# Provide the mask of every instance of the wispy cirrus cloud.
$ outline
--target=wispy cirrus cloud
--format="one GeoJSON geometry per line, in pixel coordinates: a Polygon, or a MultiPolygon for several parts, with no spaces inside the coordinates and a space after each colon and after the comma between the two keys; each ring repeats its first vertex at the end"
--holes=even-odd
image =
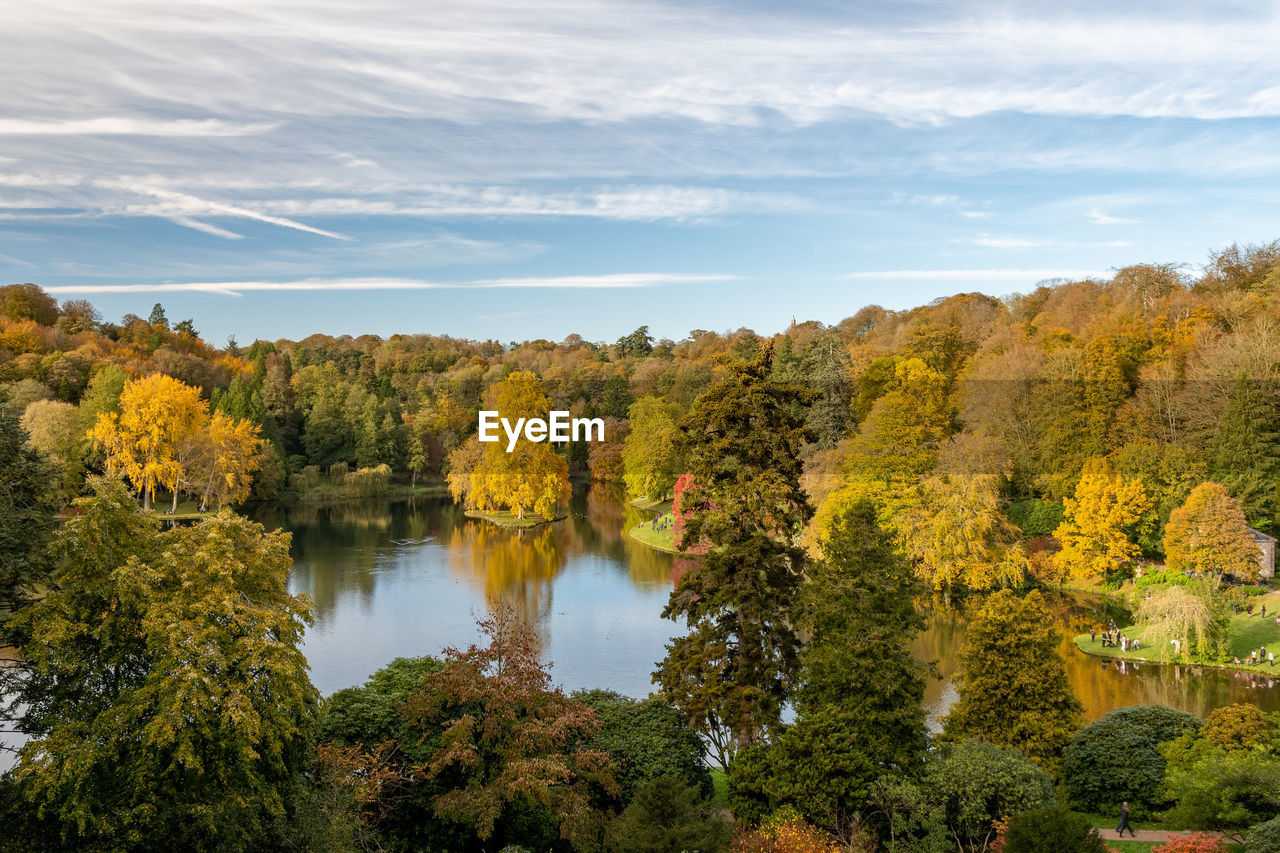
{"type": "Polygon", "coordinates": [[[354,277],[330,279],[314,278],[291,281],[221,281],[114,284],[84,284],[48,286],[45,291],[57,295],[203,293],[237,296],[250,292],[301,292],[526,289],[623,289],[721,283],[738,280],[736,275],[664,273],[619,273],[615,274],[480,279],[467,281],[436,281],[408,278],[380,277],[354,277]]]}
{"type": "Polygon", "coordinates": [[[872,271],[860,271],[847,274],[847,278],[859,280],[943,280],[966,281],[1018,281],[1033,282],[1059,278],[1068,279],[1111,278],[1107,271],[1051,268],[1039,269],[1005,268],[986,269],[907,269],[872,271]]]}
{"type": "Polygon", "coordinates": [[[231,137],[265,133],[278,127],[278,123],[246,123],[212,119],[188,119],[166,120],[149,118],[142,116],[107,116],[97,118],[53,120],[48,121],[14,118],[0,118],[0,135],[42,136],[144,136],[167,137],[231,137]]]}

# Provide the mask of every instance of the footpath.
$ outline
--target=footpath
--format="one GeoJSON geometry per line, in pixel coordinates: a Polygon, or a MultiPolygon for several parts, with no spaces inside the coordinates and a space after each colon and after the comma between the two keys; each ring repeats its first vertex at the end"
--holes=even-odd
{"type": "MultiPolygon", "coordinates": [[[[1123,837],[1118,836],[1115,830],[1111,828],[1098,828],[1099,835],[1105,841],[1139,841],[1164,843],[1174,838],[1195,834],[1191,831],[1157,830],[1135,830],[1136,835],[1130,836],[1127,829],[1123,837]]],[[[1222,837],[1221,833],[1213,832],[1203,832],[1205,834],[1217,837],[1222,837]]]]}

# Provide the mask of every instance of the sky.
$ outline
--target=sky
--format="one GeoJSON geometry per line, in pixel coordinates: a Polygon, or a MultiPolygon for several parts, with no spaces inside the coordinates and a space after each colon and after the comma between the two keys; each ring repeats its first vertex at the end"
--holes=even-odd
{"type": "Polygon", "coordinates": [[[640,326],[678,341],[693,329],[779,331],[794,318],[833,324],[870,303],[901,310],[958,292],[1019,293],[1046,279],[1103,276],[1128,263],[1179,263],[1195,274],[1213,249],[1280,238],[1280,4],[1212,3],[703,2],[328,0],[0,0],[0,283],[34,281],[61,299],[90,299],[109,321],[162,303],[172,321],[189,317],[210,342],[332,334],[434,333],[481,339],[613,340],[640,326]]]}

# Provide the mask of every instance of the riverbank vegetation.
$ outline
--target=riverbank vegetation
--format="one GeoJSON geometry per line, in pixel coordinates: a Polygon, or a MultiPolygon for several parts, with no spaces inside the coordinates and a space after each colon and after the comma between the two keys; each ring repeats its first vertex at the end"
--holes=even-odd
{"type": "Polygon", "coordinates": [[[425,336],[313,338],[213,348],[162,310],[105,324],[85,302],[59,305],[31,284],[0,290],[0,440],[11,454],[0,499],[7,637],[21,661],[2,670],[9,717],[30,739],[0,787],[8,847],[30,849],[682,850],[1006,850],[1044,849],[1028,826],[1055,827],[1054,850],[1099,850],[1098,835],[1071,811],[1117,814],[1121,802],[1178,826],[1224,833],[1263,853],[1280,816],[1280,730],[1275,719],[1233,706],[1202,721],[1161,708],[1124,709],[1084,727],[1034,584],[1111,585],[1140,595],[1139,623],[1204,661],[1234,654],[1231,580],[1262,576],[1254,530],[1275,532],[1280,512],[1280,244],[1217,251],[1199,276],[1170,265],[1127,266],[1108,279],[1053,283],[1003,300],[968,293],[905,312],[868,308],[832,327],[807,322],[765,339],[747,330],[655,342],[644,327],[612,344],[570,339],[507,345],[425,336]],[[682,626],[653,675],[658,692],[645,702],[594,694],[567,696],[551,684],[534,630],[500,609],[481,625],[486,644],[392,666],[362,687],[319,701],[297,647],[309,605],[287,593],[288,541],[223,510],[194,525],[164,530],[135,504],[183,494],[216,504],[319,491],[326,487],[377,495],[398,476],[444,477],[457,502],[522,523],[559,514],[571,474],[621,478],[633,497],[672,501],[673,545],[701,558],[673,588],[664,614],[682,626]],[[958,701],[935,738],[920,707],[929,666],[911,656],[922,594],[992,591],[971,625],[958,701]],[[619,427],[597,450],[583,441],[481,445],[474,433],[480,407],[540,418],[553,406],[619,427]],[[713,807],[704,754],[725,770],[730,816],[713,807]],[[56,535],[41,519],[78,494],[72,517],[56,535]]]}

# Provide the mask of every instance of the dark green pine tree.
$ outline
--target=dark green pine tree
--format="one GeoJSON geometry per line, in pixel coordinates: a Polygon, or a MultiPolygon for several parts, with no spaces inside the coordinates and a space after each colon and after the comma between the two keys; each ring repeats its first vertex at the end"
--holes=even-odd
{"type": "Polygon", "coordinates": [[[809,437],[798,405],[810,396],[805,390],[771,380],[772,345],[768,346],[751,362],[728,361],[729,377],[712,385],[696,402],[681,427],[695,486],[684,497],[688,507],[684,543],[706,543],[711,548],[698,567],[682,577],[662,615],[686,621],[690,633],[672,642],[654,677],[666,699],[681,709],[709,741],[723,765],[738,747],[760,740],[777,725],[796,672],[798,644],[790,613],[804,572],[805,552],[798,540],[812,512],[800,483],[800,450],[809,437]]]}
{"type": "Polygon", "coordinates": [[[0,626],[9,614],[27,602],[37,586],[46,578],[49,568],[48,545],[53,529],[53,515],[58,508],[57,492],[58,476],[56,469],[27,444],[27,433],[20,427],[19,412],[8,406],[0,404],[0,468],[0,626]]]}
{"type": "Polygon", "coordinates": [[[1280,422],[1273,390],[1241,373],[1234,381],[1225,407],[1207,449],[1208,472],[1210,479],[1225,486],[1231,495],[1242,502],[1246,516],[1252,526],[1265,529],[1273,528],[1276,524],[1277,488],[1280,483],[1280,422]]]}
{"type": "Polygon", "coordinates": [[[1063,749],[1081,722],[1082,706],[1067,681],[1064,663],[1057,651],[1058,634],[1037,590],[1021,598],[1008,588],[992,595],[971,622],[960,658],[963,671],[959,698],[944,721],[944,738],[953,741],[971,738],[1021,750],[1052,774],[1057,771],[1063,749]]]}
{"type": "Polygon", "coordinates": [[[809,640],[800,655],[800,684],[794,693],[798,718],[768,751],[765,774],[759,773],[759,762],[746,761],[730,767],[730,788],[736,801],[752,798],[764,814],[788,803],[802,812],[812,823],[831,828],[845,826],[854,814],[863,813],[874,782],[886,774],[912,777],[923,765],[927,746],[923,666],[910,651],[910,643],[925,624],[914,603],[920,585],[910,566],[894,549],[891,536],[878,523],[875,505],[863,499],[841,505],[823,531],[822,558],[814,564],[799,596],[795,622],[809,640]]]}

